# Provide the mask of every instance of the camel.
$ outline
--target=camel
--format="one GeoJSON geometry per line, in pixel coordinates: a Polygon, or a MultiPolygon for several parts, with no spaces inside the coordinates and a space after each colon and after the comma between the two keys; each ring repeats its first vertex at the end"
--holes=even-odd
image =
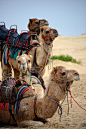
{"type": "MultiPolygon", "coordinates": [[[[40,27],[47,25],[49,25],[48,21],[44,19],[40,19],[42,20],[35,18],[31,18],[33,19],[29,19],[28,27],[29,31],[30,34],[35,33],[38,35],[39,35],[40,31],[40,27]]],[[[0,62],[1,60],[1,50],[0,52],[0,62]]],[[[3,52],[3,48],[2,46],[2,50],[3,52]]]]}
{"type": "MultiPolygon", "coordinates": [[[[29,52],[25,52],[29,55],[32,55],[33,57],[32,65],[32,69],[34,69],[38,71],[41,75],[42,76],[43,76],[45,67],[48,63],[51,55],[52,49],[52,43],[54,39],[58,36],[58,34],[57,30],[52,28],[48,26],[44,26],[40,28],[39,41],[41,44],[38,48],[37,46],[32,48],[29,52]]],[[[2,58],[3,59],[2,62],[2,75],[6,75],[10,73],[11,69],[11,65],[13,67],[14,73],[14,77],[19,76],[18,66],[17,61],[9,56],[9,58],[7,64],[4,64],[4,54],[2,58]]]]}
{"type": "Polygon", "coordinates": [[[34,90],[32,89],[27,90],[23,95],[23,97],[26,97],[21,100],[19,106],[18,113],[13,115],[15,119],[15,122],[13,119],[9,112],[10,111],[4,111],[0,109],[0,121],[5,122],[3,123],[8,123],[12,125],[12,124],[16,124],[20,127],[35,126],[39,126],[43,125],[43,121],[48,118],[50,118],[54,115],[57,110],[60,101],[65,98],[67,88],[68,88],[70,89],[71,85],[72,85],[74,80],[76,81],[80,80],[79,73],[75,70],[67,70],[65,67],[61,66],[55,67],[53,67],[53,70],[51,72],[48,86],[44,97],[42,98],[37,97],[37,96],[34,90]],[[31,97],[27,97],[27,96],[31,95],[29,96],[31,97]]]}
{"type": "Polygon", "coordinates": [[[38,36],[40,32],[40,27],[44,26],[48,26],[49,24],[47,20],[43,19],[40,19],[42,20],[35,18],[31,18],[33,19],[29,19],[29,22],[27,28],[28,26],[29,32],[30,33],[36,32],[37,34],[38,36]]]}
{"type": "Polygon", "coordinates": [[[23,78],[23,77],[24,75],[25,76],[24,80],[26,80],[24,81],[28,83],[26,84],[30,84],[30,75],[31,65],[31,61],[32,57],[30,54],[29,56],[26,54],[22,54],[21,56],[17,56],[18,65],[18,69],[20,73],[19,78],[23,84],[23,80],[22,82],[23,78]],[[25,74],[25,72],[28,77],[28,80],[25,75],[23,74],[25,74]]]}
{"type": "MultiPolygon", "coordinates": [[[[20,73],[19,77],[20,77],[21,84],[25,85],[24,84],[30,85],[28,86],[34,89],[35,89],[36,94],[40,97],[38,98],[43,98],[45,89],[46,89],[44,85],[43,86],[42,88],[41,84],[42,85],[40,82],[39,84],[40,80],[39,77],[40,79],[40,74],[38,74],[38,77],[37,77],[33,75],[32,77],[30,72],[32,72],[31,67],[31,62],[32,56],[30,55],[28,56],[27,54],[23,54],[19,56],[17,56],[18,65],[18,69],[20,73]]],[[[34,72],[36,72],[35,70],[34,72]]],[[[42,81],[42,78],[41,79],[42,81]]]]}

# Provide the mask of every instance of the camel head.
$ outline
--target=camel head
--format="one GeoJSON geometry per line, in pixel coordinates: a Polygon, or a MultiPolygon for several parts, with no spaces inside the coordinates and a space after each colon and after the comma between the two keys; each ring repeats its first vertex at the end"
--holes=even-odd
{"type": "Polygon", "coordinates": [[[70,87],[74,80],[76,81],[80,80],[79,73],[75,70],[67,70],[65,67],[61,66],[57,66],[59,67],[54,67],[51,75],[51,80],[55,80],[56,84],[57,82],[61,88],[65,91],[67,88],[67,87],[71,88],[70,87]]]}
{"type": "Polygon", "coordinates": [[[52,42],[58,35],[58,31],[57,30],[52,28],[48,26],[44,26],[40,28],[40,32],[39,39],[40,37],[44,40],[44,44],[42,45],[47,44],[49,45],[53,43],[52,42]]]}
{"type": "Polygon", "coordinates": [[[29,72],[31,69],[31,64],[32,56],[31,55],[23,54],[21,56],[17,56],[18,66],[19,71],[23,73],[26,73],[28,69],[29,72]]]}
{"type": "Polygon", "coordinates": [[[37,33],[38,35],[40,32],[40,27],[47,25],[48,27],[49,24],[47,20],[43,19],[40,20],[36,18],[31,18],[33,19],[29,19],[28,28],[29,30],[37,33]]]}

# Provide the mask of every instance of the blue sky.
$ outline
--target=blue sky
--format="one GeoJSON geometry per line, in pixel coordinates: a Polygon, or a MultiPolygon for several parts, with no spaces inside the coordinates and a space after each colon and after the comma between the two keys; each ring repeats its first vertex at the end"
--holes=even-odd
{"type": "Polygon", "coordinates": [[[17,24],[18,31],[20,34],[21,30],[27,30],[27,25],[29,21],[30,17],[31,18],[45,19],[48,20],[50,28],[51,27],[57,29],[60,35],[67,36],[78,36],[84,33],[86,33],[86,0],[0,0],[0,21],[4,21],[6,25],[7,28],[9,29],[11,25],[17,24]]]}

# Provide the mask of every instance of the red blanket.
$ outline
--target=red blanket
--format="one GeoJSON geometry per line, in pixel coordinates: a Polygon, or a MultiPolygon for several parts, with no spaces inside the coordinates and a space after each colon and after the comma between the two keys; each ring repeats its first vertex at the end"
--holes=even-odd
{"type": "Polygon", "coordinates": [[[1,110],[5,110],[8,111],[8,106],[9,104],[8,103],[0,102],[0,108],[1,110]]]}

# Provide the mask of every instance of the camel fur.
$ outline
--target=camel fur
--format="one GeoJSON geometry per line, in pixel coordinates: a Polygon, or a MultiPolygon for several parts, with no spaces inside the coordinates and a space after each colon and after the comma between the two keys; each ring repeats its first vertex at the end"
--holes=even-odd
{"type": "MultiPolygon", "coordinates": [[[[52,43],[54,39],[58,36],[58,34],[57,30],[52,28],[48,26],[44,26],[40,28],[39,41],[41,44],[39,47],[34,47],[29,51],[28,55],[32,55],[33,56],[33,60],[35,59],[36,61],[34,65],[34,66],[38,66],[40,68],[34,68],[36,67],[32,68],[36,70],[42,75],[40,76],[43,76],[45,69],[45,67],[48,63],[51,55],[52,49],[52,43]],[[34,58],[34,53],[35,53],[35,57],[34,58]],[[36,51],[36,54],[35,52],[36,51]]],[[[10,73],[11,69],[11,65],[13,67],[14,73],[14,77],[19,76],[18,67],[17,60],[15,60],[9,56],[8,62],[5,66],[4,61],[3,57],[2,59],[2,74],[5,75],[9,73],[10,73]]]]}
{"type": "MultiPolygon", "coordinates": [[[[19,106],[18,114],[14,115],[15,119],[16,122],[19,127],[25,127],[33,125],[31,126],[38,126],[43,125],[43,121],[48,118],[50,118],[54,115],[57,110],[59,101],[60,101],[65,98],[67,88],[69,85],[69,89],[70,88],[74,80],[76,81],[80,80],[78,72],[75,70],[68,70],[64,67],[60,66],[56,67],[58,66],[54,67],[50,75],[49,84],[47,88],[45,96],[42,98],[40,100],[39,96],[35,102],[35,99],[34,99],[36,95],[35,91],[31,90],[24,93],[23,96],[26,96],[26,94],[30,94],[28,93],[35,95],[32,97],[30,97],[22,99],[19,106]],[[35,110],[34,108],[35,106],[35,110]]],[[[0,110],[0,121],[5,122],[3,123],[8,123],[9,119],[10,119],[10,123],[11,125],[14,124],[12,117],[10,118],[10,113],[7,111],[0,110]]]]}

